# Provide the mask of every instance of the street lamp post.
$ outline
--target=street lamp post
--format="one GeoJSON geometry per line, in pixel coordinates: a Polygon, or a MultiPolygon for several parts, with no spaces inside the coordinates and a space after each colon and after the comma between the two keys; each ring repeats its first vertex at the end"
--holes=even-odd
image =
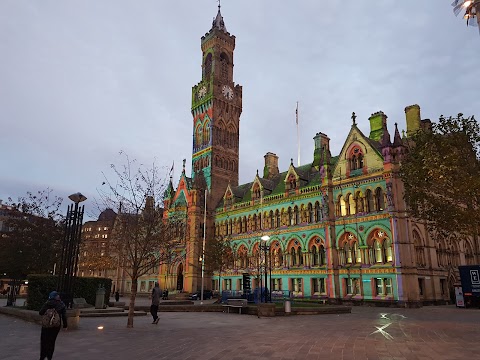
{"type": "Polygon", "coordinates": [[[456,16],[460,14],[464,10],[465,12],[463,17],[466,21],[468,26],[480,27],[480,0],[456,0],[452,3],[453,11],[456,16]]]}
{"type": "MultiPolygon", "coordinates": [[[[268,278],[267,257],[267,251],[269,251],[268,240],[269,242],[270,238],[268,235],[264,235],[260,238],[264,243],[261,247],[264,251],[264,276],[265,280],[264,297],[264,301],[265,303],[270,301],[271,300],[270,291],[271,284],[269,284],[268,283],[268,278]]],[[[271,283],[271,266],[270,268],[270,283],[271,283]]]]}
{"type": "Polygon", "coordinates": [[[74,204],[69,205],[65,222],[65,228],[62,246],[62,252],[60,264],[58,271],[58,279],[57,290],[61,295],[63,300],[68,308],[72,306],[73,302],[74,283],[77,271],[79,247],[81,236],[81,229],[84,211],[84,206],[79,206],[79,203],[84,201],[87,199],[82,193],[76,193],[69,196],[69,200],[73,200],[74,204]]]}

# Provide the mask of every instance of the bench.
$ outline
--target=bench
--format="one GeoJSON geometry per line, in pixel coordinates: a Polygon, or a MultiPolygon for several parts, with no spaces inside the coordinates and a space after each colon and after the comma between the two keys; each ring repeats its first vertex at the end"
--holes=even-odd
{"type": "Polygon", "coordinates": [[[247,306],[247,300],[245,299],[227,299],[227,303],[221,306],[226,307],[227,311],[228,314],[231,307],[232,308],[238,308],[239,310],[239,314],[243,313],[242,312],[242,308],[246,308],[247,306]]]}

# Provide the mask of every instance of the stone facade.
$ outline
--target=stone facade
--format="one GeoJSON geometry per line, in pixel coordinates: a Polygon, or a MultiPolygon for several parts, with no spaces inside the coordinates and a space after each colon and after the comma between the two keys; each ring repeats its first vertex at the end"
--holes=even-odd
{"type": "Polygon", "coordinates": [[[409,135],[421,128],[429,128],[430,121],[421,119],[419,105],[405,107],[407,135],[401,136],[396,124],[393,138],[387,130],[387,115],[380,111],[369,116],[370,131],[367,137],[358,127],[356,115],[352,114],[352,125],[338,156],[331,156],[329,135],[319,132],[314,137],[314,154],[311,162],[297,168],[292,162],[286,171],[280,172],[276,154],[266,153],[263,174],[256,174],[248,184],[238,184],[239,144],[239,121],[242,108],[242,87],[233,83],[233,54],[236,38],[228,33],[219,10],[210,31],[202,38],[202,79],[192,90],[193,139],[192,174],[189,178],[184,168],[176,189],[171,182],[165,198],[165,218],[183,218],[185,222],[185,235],[174,262],[161,266],[159,278],[164,288],[175,284],[176,290],[191,292],[201,288],[201,263],[203,242],[218,236],[229,243],[234,257],[225,272],[204,278],[206,289],[242,291],[242,275],[247,272],[252,276],[253,288],[259,286],[265,258],[261,249],[261,237],[268,234],[267,266],[271,272],[270,288],[276,296],[287,292],[296,297],[318,298],[331,302],[354,302],[418,306],[425,303],[445,303],[451,299],[453,284],[458,282],[458,265],[476,263],[479,245],[474,239],[452,237],[445,241],[431,236],[422,223],[410,217],[403,199],[404,189],[399,172],[409,135]]]}

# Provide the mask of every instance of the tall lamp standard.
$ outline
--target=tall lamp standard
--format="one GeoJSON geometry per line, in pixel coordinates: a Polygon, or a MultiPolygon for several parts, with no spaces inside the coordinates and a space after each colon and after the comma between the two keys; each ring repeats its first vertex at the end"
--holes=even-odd
{"type": "MultiPolygon", "coordinates": [[[[269,284],[268,285],[267,278],[268,274],[267,261],[267,251],[269,251],[268,241],[270,240],[270,236],[266,235],[262,235],[261,239],[264,243],[260,246],[263,248],[264,252],[264,268],[265,288],[265,293],[264,297],[265,303],[269,301],[270,301],[271,297],[270,295],[271,289],[271,284],[269,284]],[[268,294],[267,292],[268,289],[268,294]]],[[[270,267],[270,283],[271,283],[271,265],[270,267]]]]}
{"type": "Polygon", "coordinates": [[[63,300],[68,308],[72,306],[73,300],[74,283],[75,281],[78,262],[78,257],[81,234],[81,229],[84,211],[84,206],[79,206],[79,203],[84,201],[87,199],[82,193],[76,193],[69,196],[69,199],[75,203],[69,205],[65,222],[65,228],[62,246],[62,252],[60,264],[58,271],[58,280],[57,289],[61,295],[63,300]]]}

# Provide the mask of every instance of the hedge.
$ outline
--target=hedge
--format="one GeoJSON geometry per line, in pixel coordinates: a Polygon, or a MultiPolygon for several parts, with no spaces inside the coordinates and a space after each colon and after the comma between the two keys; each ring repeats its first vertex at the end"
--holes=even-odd
{"type": "MultiPolygon", "coordinates": [[[[49,293],[54,290],[56,290],[58,278],[57,276],[49,275],[30,275],[26,278],[28,279],[27,302],[27,308],[33,310],[39,310],[48,298],[49,293]]],[[[75,281],[74,294],[74,298],[84,298],[88,304],[94,305],[96,298],[96,292],[100,285],[105,288],[105,304],[108,304],[112,282],[112,280],[107,278],[91,277],[77,277],[75,281]]]]}

